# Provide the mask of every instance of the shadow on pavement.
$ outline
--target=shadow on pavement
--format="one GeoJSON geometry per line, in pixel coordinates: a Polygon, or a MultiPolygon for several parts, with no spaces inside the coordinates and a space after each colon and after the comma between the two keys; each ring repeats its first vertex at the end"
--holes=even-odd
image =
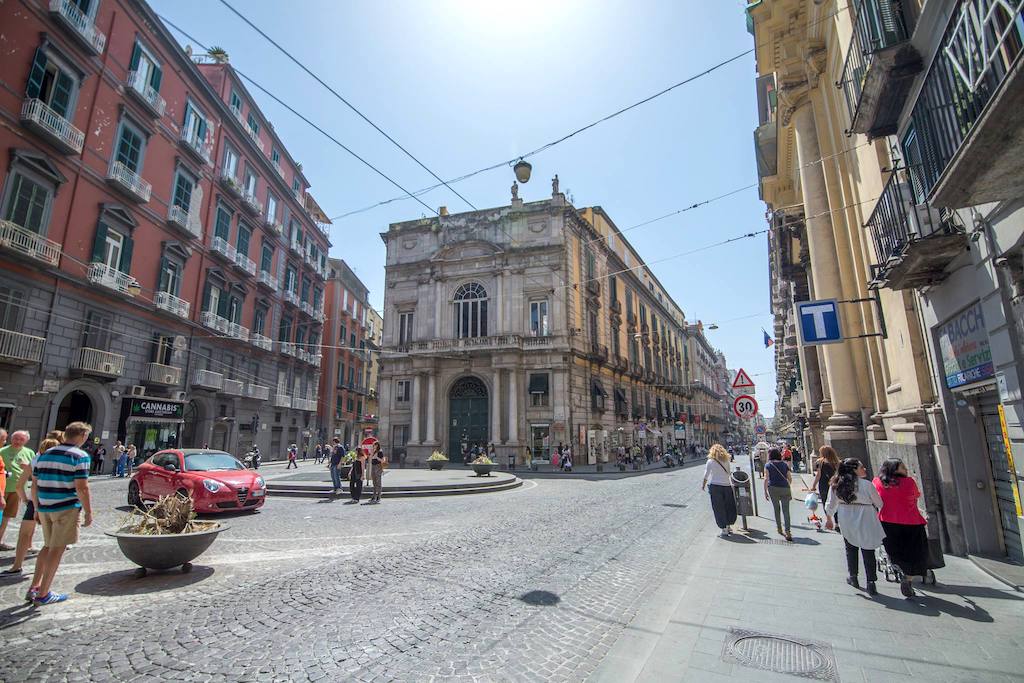
{"type": "MultiPolygon", "coordinates": [[[[922,588],[929,594],[941,594],[958,595],[965,598],[974,597],[1000,599],[1018,601],[1024,600],[1024,596],[1015,593],[1008,587],[1003,589],[943,583],[939,583],[922,588]]],[[[915,589],[920,588],[915,582],[915,589]]]]}
{"type": "Polygon", "coordinates": [[[687,508],[688,506],[687,504],[671,503],[662,503],[662,506],[673,508],[687,508]]]}
{"type": "Polygon", "coordinates": [[[754,539],[750,538],[746,536],[741,533],[734,533],[724,537],[723,540],[734,543],[741,544],[755,544],[758,542],[754,539]]]}
{"type": "Polygon", "coordinates": [[[964,599],[968,606],[964,606],[935,596],[919,593],[913,598],[907,598],[884,595],[880,593],[873,598],[863,595],[864,599],[877,601],[888,609],[925,616],[937,617],[944,613],[954,617],[979,622],[991,623],[995,620],[988,612],[969,599],[964,599]]]}
{"type": "Polygon", "coordinates": [[[195,564],[191,572],[183,573],[178,569],[161,572],[151,571],[146,577],[137,577],[135,569],[113,572],[90,578],[75,586],[75,592],[96,596],[110,596],[141,595],[183,588],[201,582],[214,574],[214,568],[195,564]]]}
{"type": "Polygon", "coordinates": [[[527,604],[535,606],[554,606],[560,602],[560,597],[556,594],[552,592],[543,590],[533,590],[521,595],[518,599],[527,604]]]}
{"type": "Polygon", "coordinates": [[[16,606],[10,607],[0,611],[0,631],[22,624],[39,616],[39,611],[35,606],[27,603],[22,603],[16,606]]]}

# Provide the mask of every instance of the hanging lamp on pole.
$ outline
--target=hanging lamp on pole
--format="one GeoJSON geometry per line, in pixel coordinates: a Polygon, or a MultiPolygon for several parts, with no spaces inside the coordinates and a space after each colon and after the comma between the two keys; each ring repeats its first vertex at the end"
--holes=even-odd
{"type": "Polygon", "coordinates": [[[521,183],[526,183],[530,180],[532,168],[531,164],[520,158],[518,162],[514,166],[514,171],[517,181],[521,183]]]}

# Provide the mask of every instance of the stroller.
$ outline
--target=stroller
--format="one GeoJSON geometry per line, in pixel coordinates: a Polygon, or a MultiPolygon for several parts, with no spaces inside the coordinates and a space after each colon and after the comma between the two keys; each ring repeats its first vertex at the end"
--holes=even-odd
{"type": "MultiPolygon", "coordinates": [[[[890,560],[883,544],[876,552],[876,563],[878,572],[882,574],[887,582],[894,583],[898,583],[902,582],[904,578],[904,574],[901,568],[890,560]]],[[[936,585],[937,582],[936,577],[932,568],[928,568],[925,575],[922,579],[923,585],[936,585]]],[[[929,563],[937,568],[944,566],[944,561],[937,563],[933,561],[931,549],[929,555],[929,563]]]]}

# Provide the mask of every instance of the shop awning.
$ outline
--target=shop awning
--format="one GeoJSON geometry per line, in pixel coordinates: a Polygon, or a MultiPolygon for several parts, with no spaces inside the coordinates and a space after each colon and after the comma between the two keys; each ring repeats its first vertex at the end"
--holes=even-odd
{"type": "Polygon", "coordinates": [[[530,374],[528,393],[533,394],[545,394],[549,393],[549,377],[547,373],[530,374]]]}
{"type": "Polygon", "coordinates": [[[592,396],[596,396],[607,397],[607,394],[603,387],[601,381],[597,379],[592,379],[592,396]]]}
{"type": "Polygon", "coordinates": [[[131,416],[127,418],[126,423],[142,423],[165,424],[171,424],[176,425],[183,424],[184,418],[151,417],[142,416],[131,416]]]}

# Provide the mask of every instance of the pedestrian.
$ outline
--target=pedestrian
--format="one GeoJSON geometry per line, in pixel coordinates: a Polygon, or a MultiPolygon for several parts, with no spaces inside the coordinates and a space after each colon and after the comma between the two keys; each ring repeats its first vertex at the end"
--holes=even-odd
{"type": "MultiPolygon", "coordinates": [[[[22,575],[24,560],[30,555],[37,555],[39,551],[31,547],[32,540],[37,523],[33,495],[27,490],[32,480],[32,471],[31,462],[25,466],[15,485],[21,500],[25,500],[25,511],[20,524],[18,537],[14,560],[12,566],[0,573],[7,575],[22,575]]],[[[47,438],[40,443],[37,452],[42,453],[59,444],[60,440],[53,438],[47,438]]]]}
{"type": "Polygon", "coordinates": [[[129,477],[131,476],[133,467],[138,464],[136,460],[138,456],[138,452],[136,447],[133,443],[127,444],[126,456],[127,454],[125,476],[129,477]]]}
{"type": "Polygon", "coordinates": [[[832,480],[829,501],[826,507],[826,529],[834,527],[831,515],[835,515],[844,540],[848,573],[847,584],[859,590],[858,549],[862,557],[867,581],[866,588],[869,595],[876,595],[877,570],[875,552],[886,535],[878,516],[884,504],[876,488],[866,478],[866,471],[862,463],[854,458],[847,458],[841,462],[832,480]]]}
{"type": "Polygon", "coordinates": [[[332,495],[339,493],[342,487],[341,480],[341,469],[343,465],[344,451],[339,440],[336,436],[333,440],[333,445],[327,467],[328,466],[332,482],[332,495]]]}
{"type": "Polygon", "coordinates": [[[102,474],[107,453],[107,450],[98,437],[95,436],[93,450],[91,456],[93,460],[94,469],[93,474],[102,474]]]}
{"type": "Polygon", "coordinates": [[[32,491],[39,522],[43,529],[43,547],[36,561],[35,574],[25,599],[39,605],[53,604],[67,599],[67,594],[51,592],[51,586],[66,547],[79,541],[79,523],[87,527],[92,524],[92,510],[88,481],[90,458],[81,448],[93,429],[85,422],[72,422],[64,428],[64,442],[35,457],[31,466],[33,474],[32,491]]]}
{"type": "Polygon", "coordinates": [[[356,449],[349,473],[349,486],[351,503],[357,503],[360,501],[363,487],[363,481],[365,466],[366,454],[360,449],[356,449]]]}
{"type": "Polygon", "coordinates": [[[0,448],[5,447],[7,443],[8,437],[8,432],[6,429],[0,428],[0,448]]]}
{"type": "Polygon", "coordinates": [[[490,443],[488,447],[488,451],[487,456],[493,461],[491,462],[496,462],[496,450],[494,444],[490,443]]]}
{"type": "Polygon", "coordinates": [[[816,489],[819,496],[819,501],[822,506],[827,506],[830,490],[830,482],[837,472],[839,464],[839,459],[837,453],[831,446],[824,445],[819,448],[819,457],[816,463],[816,471],[814,480],[808,490],[812,491],[816,489]]]}
{"type": "MultiPolygon", "coordinates": [[[[304,445],[304,447],[302,453],[302,459],[304,463],[307,460],[308,450],[308,445],[304,445]]],[[[297,464],[296,467],[297,469],[297,464]]]]}
{"type": "Polygon", "coordinates": [[[286,470],[293,468],[297,469],[297,460],[296,451],[293,449],[289,449],[287,454],[288,458],[288,462],[286,466],[286,470]]]}
{"type": "Polygon", "coordinates": [[[801,462],[802,456],[796,445],[794,445],[791,450],[792,464],[794,472],[801,472],[801,462]]]}
{"type": "Polygon", "coordinates": [[[115,442],[113,457],[111,477],[112,476],[124,477],[126,453],[126,449],[120,440],[115,442]]]}
{"type": "Polygon", "coordinates": [[[10,435],[10,444],[0,449],[0,459],[3,463],[5,472],[5,479],[9,480],[10,485],[5,487],[4,506],[0,528],[0,550],[8,551],[16,548],[2,542],[9,523],[18,515],[21,499],[16,485],[22,474],[23,469],[28,466],[35,454],[26,444],[30,437],[29,431],[17,430],[10,435]]]}
{"type": "Polygon", "coordinates": [[[754,467],[758,474],[759,478],[763,479],[764,475],[764,463],[762,459],[761,451],[759,449],[755,449],[753,453],[753,463],[754,467]]]}
{"type": "Polygon", "coordinates": [[[915,480],[910,476],[904,463],[900,459],[891,458],[882,463],[878,476],[872,482],[883,503],[879,517],[885,536],[883,542],[888,558],[902,570],[901,593],[909,599],[915,595],[911,582],[913,576],[926,576],[928,568],[928,540],[926,531],[927,519],[917,507],[921,493],[915,480]]]}
{"type": "Polygon", "coordinates": [[[778,533],[784,536],[788,541],[792,541],[790,504],[792,497],[791,485],[792,479],[792,474],[788,464],[783,460],[783,456],[778,449],[770,449],[769,454],[769,460],[766,466],[767,476],[764,481],[764,494],[766,500],[770,500],[773,506],[778,533]]]}
{"type": "Polygon", "coordinates": [[[316,464],[320,463],[322,459],[323,449],[322,445],[318,443],[314,450],[314,459],[316,464]]]}
{"type": "Polygon", "coordinates": [[[781,451],[782,460],[786,463],[791,467],[792,465],[792,451],[787,443],[783,443],[781,451]]]}
{"type": "Polygon", "coordinates": [[[719,444],[715,444],[709,449],[701,490],[709,490],[710,500],[716,524],[720,531],[720,536],[725,537],[731,534],[731,526],[736,523],[737,511],[735,497],[732,487],[728,452],[719,444]]]}
{"type": "Polygon", "coordinates": [[[567,447],[562,455],[561,462],[561,467],[562,471],[568,473],[572,472],[572,468],[573,464],[572,457],[571,448],[567,447]]]}
{"type": "Polygon", "coordinates": [[[382,450],[379,442],[374,442],[372,448],[371,463],[371,467],[373,486],[373,492],[370,503],[378,505],[381,501],[383,469],[387,466],[387,459],[382,450]]]}

